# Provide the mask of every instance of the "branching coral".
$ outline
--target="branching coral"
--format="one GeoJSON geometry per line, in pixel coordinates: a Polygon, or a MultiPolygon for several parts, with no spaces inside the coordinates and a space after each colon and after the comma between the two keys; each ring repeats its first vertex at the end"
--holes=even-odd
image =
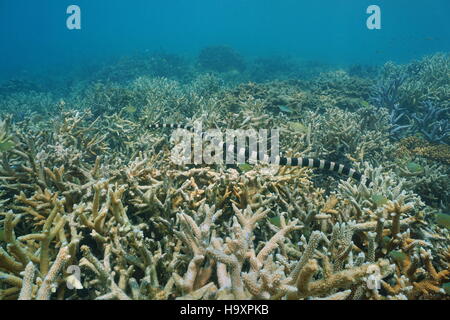
{"type": "Polygon", "coordinates": [[[447,141],[450,134],[450,125],[449,120],[442,117],[449,109],[444,108],[436,106],[430,101],[425,101],[426,110],[425,108],[425,114],[421,117],[413,113],[413,117],[416,121],[416,125],[421,133],[423,134],[428,141],[432,142],[443,143],[447,141]]]}
{"type": "Polygon", "coordinates": [[[437,54],[404,66],[398,66],[392,63],[387,63],[384,67],[382,81],[373,89],[372,102],[379,108],[386,108],[390,111],[391,133],[394,138],[402,138],[411,133],[421,133],[428,140],[432,142],[448,143],[448,132],[449,128],[448,119],[449,82],[448,84],[449,62],[448,55],[437,54]]]}
{"type": "MultiPolygon", "coordinates": [[[[54,105],[50,116],[24,115],[23,121],[2,120],[0,127],[0,299],[134,299],[449,299],[444,289],[449,280],[449,232],[438,209],[445,210],[448,177],[445,145],[429,143],[417,137],[408,137],[396,144],[388,139],[392,131],[389,110],[370,105],[367,101],[372,80],[360,79],[341,72],[334,72],[312,81],[277,81],[264,84],[247,83],[230,89],[217,76],[205,75],[188,84],[162,78],[143,77],[117,84],[89,84],[54,105]],[[160,122],[192,125],[200,120],[205,128],[260,129],[281,128],[280,148],[287,157],[317,157],[347,162],[373,180],[369,187],[348,181],[335,182],[313,169],[262,164],[242,168],[213,165],[180,166],[170,161],[170,135],[164,131],[150,131],[147,126],[160,122]],[[431,198],[438,192],[443,199],[431,198]]],[[[383,92],[386,104],[391,105],[398,94],[401,107],[405,106],[406,92],[414,92],[412,85],[436,77],[444,87],[443,69],[435,65],[445,57],[435,57],[411,65],[402,71],[408,75],[401,86],[383,92]]],[[[407,117],[397,118],[404,112],[416,112],[418,121],[424,116],[423,101],[445,109],[444,92],[433,86],[434,95],[413,104],[418,109],[395,109],[392,120],[402,126],[407,117]]],[[[384,71],[390,74],[395,66],[387,66],[384,71]]],[[[123,66],[140,66],[131,61],[123,66]]]]}

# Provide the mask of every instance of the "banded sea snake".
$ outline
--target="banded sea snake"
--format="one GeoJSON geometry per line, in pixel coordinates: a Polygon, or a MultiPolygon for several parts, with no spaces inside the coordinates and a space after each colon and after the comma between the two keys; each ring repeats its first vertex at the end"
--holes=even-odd
{"type": "MultiPolygon", "coordinates": [[[[300,158],[280,157],[278,156],[270,163],[282,166],[294,166],[314,168],[331,171],[340,174],[345,175],[356,180],[357,181],[363,183],[368,187],[370,186],[371,180],[354,169],[342,164],[327,160],[310,158],[300,158]]],[[[147,126],[150,129],[162,129],[166,128],[175,129],[182,129],[194,132],[194,127],[188,125],[172,124],[155,124],[147,126]]],[[[245,159],[248,160],[248,150],[240,149],[242,150],[237,150],[236,144],[233,149],[236,154],[240,153],[245,154],[245,159]]],[[[268,156],[262,157],[260,153],[257,153],[256,157],[258,162],[268,162],[268,156]]],[[[225,156],[225,144],[223,144],[224,154],[225,156]]],[[[203,136],[204,132],[201,133],[203,136]]]]}

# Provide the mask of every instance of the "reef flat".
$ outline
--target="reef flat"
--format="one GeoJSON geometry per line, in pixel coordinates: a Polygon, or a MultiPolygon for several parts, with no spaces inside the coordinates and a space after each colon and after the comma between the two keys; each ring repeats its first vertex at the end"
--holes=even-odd
{"type": "Polygon", "coordinates": [[[32,80],[15,80],[0,84],[0,299],[136,300],[199,299],[390,299],[449,299],[450,281],[450,121],[450,55],[438,54],[402,65],[389,62],[379,67],[357,66],[343,68],[271,58],[247,62],[229,47],[212,47],[203,50],[193,64],[173,55],[159,54],[126,58],[81,75],[69,82],[49,77],[45,86],[32,80]],[[280,151],[285,157],[320,158],[350,166],[370,179],[370,185],[327,172],[306,168],[260,164],[233,167],[222,165],[177,165],[171,159],[171,131],[151,129],[152,125],[163,123],[192,125],[199,120],[206,129],[280,129],[280,151]]]}

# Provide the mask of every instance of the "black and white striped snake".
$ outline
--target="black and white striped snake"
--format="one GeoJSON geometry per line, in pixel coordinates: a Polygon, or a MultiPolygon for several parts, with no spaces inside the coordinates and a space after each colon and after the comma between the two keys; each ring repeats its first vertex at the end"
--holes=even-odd
{"type": "MultiPolygon", "coordinates": [[[[368,187],[370,186],[371,180],[355,170],[345,165],[326,160],[309,158],[298,158],[282,157],[276,156],[271,163],[276,165],[287,166],[294,166],[314,168],[330,171],[345,175],[356,180],[357,181],[363,183],[368,187]]],[[[149,125],[149,129],[160,129],[164,128],[177,129],[182,129],[194,132],[194,127],[186,125],[174,124],[155,124],[149,125]]],[[[247,161],[249,157],[248,150],[243,149],[239,150],[234,145],[234,153],[245,155],[247,161]]],[[[270,158],[266,155],[263,156],[257,152],[257,161],[268,163],[270,158]]],[[[202,136],[205,133],[201,132],[202,136]]]]}

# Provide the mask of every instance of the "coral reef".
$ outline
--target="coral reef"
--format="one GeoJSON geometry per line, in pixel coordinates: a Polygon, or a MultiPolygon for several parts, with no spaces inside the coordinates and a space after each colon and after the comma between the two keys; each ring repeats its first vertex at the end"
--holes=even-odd
{"type": "Polygon", "coordinates": [[[246,64],[243,57],[236,51],[232,48],[227,46],[213,46],[202,49],[198,56],[198,62],[201,67],[207,70],[218,72],[224,72],[236,70],[237,71],[244,71],[246,67],[246,64]]]}
{"type": "Polygon", "coordinates": [[[116,61],[109,63],[97,70],[90,76],[93,81],[126,83],[127,82],[143,76],[154,77],[163,77],[181,81],[188,80],[192,77],[192,72],[186,60],[182,57],[177,55],[164,52],[146,52],[146,53],[120,58],[116,61]]]}
{"type": "Polygon", "coordinates": [[[427,101],[423,104],[426,106],[425,112],[422,117],[421,117],[413,113],[413,117],[416,121],[415,125],[418,129],[420,133],[424,135],[427,140],[431,142],[444,143],[447,141],[450,141],[450,123],[448,118],[441,118],[441,115],[445,114],[450,108],[441,108],[435,105],[431,101],[427,101]]]}
{"type": "Polygon", "coordinates": [[[379,76],[380,69],[378,66],[374,65],[367,65],[355,64],[348,67],[348,73],[350,76],[354,76],[362,78],[375,78],[379,76]]]}
{"type": "Polygon", "coordinates": [[[11,79],[7,81],[6,81],[0,85],[0,95],[7,95],[15,93],[22,93],[32,91],[37,91],[35,92],[41,91],[41,88],[36,84],[30,81],[23,79],[11,79]]]}
{"type": "Polygon", "coordinates": [[[449,124],[448,120],[449,114],[450,89],[448,79],[450,66],[448,54],[436,54],[403,66],[396,65],[389,61],[384,67],[382,77],[372,91],[371,101],[376,107],[388,109],[390,113],[391,135],[396,140],[419,133],[431,142],[449,143],[449,124]]]}
{"type": "Polygon", "coordinates": [[[416,136],[410,136],[399,141],[399,145],[405,155],[410,156],[417,155],[443,163],[449,165],[450,163],[450,146],[443,144],[434,144],[416,136]]]}
{"type": "MultiPolygon", "coordinates": [[[[63,98],[56,91],[48,103],[32,106],[20,117],[12,117],[16,96],[34,102],[35,93],[8,93],[2,105],[3,113],[0,128],[0,300],[87,299],[109,300],[186,299],[309,299],[360,300],[449,299],[450,267],[450,233],[448,227],[449,189],[448,144],[430,142],[426,136],[410,135],[398,141],[392,139],[392,110],[398,106],[396,118],[404,112],[409,120],[418,122],[427,112],[423,104],[427,101],[439,109],[439,122],[445,112],[442,70],[436,68],[444,57],[436,56],[405,66],[385,66],[384,73],[399,67],[412,75],[396,88],[383,91],[383,104],[378,105],[370,100],[370,89],[377,81],[339,71],[325,73],[314,79],[300,79],[231,85],[218,74],[197,73],[188,82],[149,75],[132,75],[125,81],[84,82],[63,98]],[[191,126],[201,120],[203,128],[280,129],[280,149],[286,157],[317,157],[350,165],[372,180],[370,187],[351,180],[332,179],[331,174],[309,168],[257,164],[243,168],[218,165],[177,165],[171,161],[169,131],[149,129],[156,123],[179,123],[191,126]],[[430,85],[430,94],[410,108],[403,93],[418,79],[429,85],[435,76],[440,85],[430,85]]],[[[238,68],[226,61],[228,68],[238,68]]]]}

